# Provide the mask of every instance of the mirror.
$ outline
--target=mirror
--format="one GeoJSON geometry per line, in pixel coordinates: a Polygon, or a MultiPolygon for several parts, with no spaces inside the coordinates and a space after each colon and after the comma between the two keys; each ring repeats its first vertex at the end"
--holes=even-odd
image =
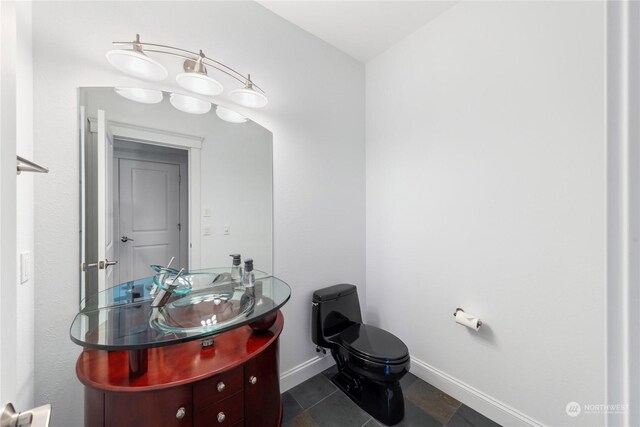
{"type": "Polygon", "coordinates": [[[79,88],[80,146],[81,228],[80,232],[81,300],[117,284],[153,275],[152,265],[165,265],[173,258],[172,267],[190,270],[231,265],[229,254],[238,253],[245,258],[253,258],[256,269],[272,273],[272,133],[254,122],[232,123],[221,120],[215,113],[215,106],[206,114],[191,114],[175,109],[169,101],[170,93],[163,93],[163,99],[157,104],[145,104],[127,99],[119,95],[113,87],[79,88]]]}

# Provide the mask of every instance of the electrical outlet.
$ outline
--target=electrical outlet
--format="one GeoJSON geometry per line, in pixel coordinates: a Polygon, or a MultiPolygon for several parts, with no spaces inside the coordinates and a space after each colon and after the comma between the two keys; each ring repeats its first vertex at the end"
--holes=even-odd
{"type": "Polygon", "coordinates": [[[30,274],[31,268],[30,251],[20,252],[20,283],[24,283],[30,280],[31,276],[30,274]]]}
{"type": "Polygon", "coordinates": [[[212,232],[211,226],[207,225],[206,225],[204,226],[203,227],[203,235],[205,236],[209,236],[213,233],[212,232]]]}

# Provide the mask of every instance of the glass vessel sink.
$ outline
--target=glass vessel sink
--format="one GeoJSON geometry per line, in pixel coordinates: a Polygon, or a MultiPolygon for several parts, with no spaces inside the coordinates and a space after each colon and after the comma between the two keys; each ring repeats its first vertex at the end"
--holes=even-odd
{"type": "Polygon", "coordinates": [[[256,270],[256,286],[247,289],[240,283],[229,280],[230,268],[192,271],[188,274],[212,275],[213,281],[208,279],[197,282],[187,295],[173,294],[164,307],[151,307],[152,297],[150,292],[153,286],[153,277],[127,282],[101,292],[83,301],[70,329],[71,340],[83,347],[106,350],[139,350],[169,345],[209,337],[245,325],[254,325],[272,316],[289,300],[291,290],[285,282],[256,270]]]}
{"type": "Polygon", "coordinates": [[[204,333],[217,330],[241,318],[251,314],[255,304],[255,289],[245,289],[238,283],[231,282],[214,286],[210,288],[192,292],[175,300],[160,308],[153,311],[150,321],[151,327],[169,332],[182,333],[198,331],[204,333]]]}

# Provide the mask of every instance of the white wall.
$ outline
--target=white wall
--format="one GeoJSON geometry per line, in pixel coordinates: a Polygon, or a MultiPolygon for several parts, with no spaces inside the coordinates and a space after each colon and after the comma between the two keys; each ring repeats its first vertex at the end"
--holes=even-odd
{"type": "MultiPolygon", "coordinates": [[[[17,252],[16,250],[17,301],[16,325],[19,329],[17,336],[17,363],[16,367],[17,385],[16,409],[21,410],[32,408],[34,399],[34,281],[34,180],[46,179],[46,175],[23,173],[17,179],[16,212],[17,252]],[[21,284],[20,269],[20,256],[21,252],[28,252],[30,259],[27,267],[30,278],[21,284]]],[[[16,101],[16,130],[17,134],[16,147],[17,154],[25,158],[38,162],[34,156],[33,137],[33,69],[32,46],[32,2],[16,2],[17,35],[16,90],[18,95],[16,101]]]]}
{"type": "Polygon", "coordinates": [[[17,375],[14,367],[16,363],[17,330],[14,324],[17,306],[17,294],[15,286],[16,271],[15,266],[16,235],[15,231],[16,221],[16,177],[13,168],[15,164],[17,130],[16,105],[16,77],[17,61],[16,57],[17,39],[16,7],[14,2],[2,2],[0,6],[0,154],[0,236],[0,341],[0,396],[3,404],[16,400],[17,375]]]}
{"type": "Polygon", "coordinates": [[[407,344],[414,359],[413,370],[502,422],[538,422],[551,425],[604,425],[603,415],[566,416],[565,405],[569,402],[605,404],[605,194],[605,10],[603,2],[471,2],[459,4],[366,65],[367,317],[400,336],[407,344]],[[454,324],[452,313],[457,306],[482,317],[485,324],[478,334],[454,324]]]}
{"type": "Polygon", "coordinates": [[[39,161],[50,167],[50,175],[35,182],[36,280],[36,403],[51,402],[54,409],[53,426],[75,427],[82,424],[82,388],[75,376],[75,361],[82,348],[71,343],[67,333],[78,306],[79,221],[77,87],[136,84],[138,82],[114,71],[103,58],[112,40],[132,39],[137,31],[145,40],[194,49],[199,48],[241,70],[247,70],[267,91],[271,101],[263,111],[243,111],[273,133],[274,159],[274,272],[292,286],[293,296],[284,309],[285,327],[280,349],[280,364],[284,372],[316,356],[310,337],[310,302],[312,290],[342,281],[363,284],[365,275],[364,196],[364,66],[252,2],[139,2],[38,2],[33,7],[35,150],[39,161]]]}
{"type": "Polygon", "coordinates": [[[33,112],[32,83],[31,2],[3,2],[0,7],[2,24],[0,58],[2,69],[0,73],[2,100],[0,111],[2,149],[0,153],[2,174],[0,191],[2,207],[0,234],[2,238],[1,253],[1,328],[0,339],[2,343],[0,374],[0,401],[3,405],[12,402],[18,411],[33,407],[34,383],[34,314],[33,279],[20,284],[19,252],[30,251],[33,257],[33,174],[26,173],[16,178],[16,153],[29,159],[33,157],[33,141],[32,118],[33,112]]]}

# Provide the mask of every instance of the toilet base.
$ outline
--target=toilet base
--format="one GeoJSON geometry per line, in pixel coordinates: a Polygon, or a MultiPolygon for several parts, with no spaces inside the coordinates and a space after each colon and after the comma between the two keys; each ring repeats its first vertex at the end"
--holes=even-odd
{"type": "Polygon", "coordinates": [[[399,382],[379,382],[370,380],[362,376],[349,371],[345,367],[332,377],[332,382],[359,406],[377,420],[387,425],[391,426],[400,422],[404,417],[404,402],[402,390],[399,382]]]}

